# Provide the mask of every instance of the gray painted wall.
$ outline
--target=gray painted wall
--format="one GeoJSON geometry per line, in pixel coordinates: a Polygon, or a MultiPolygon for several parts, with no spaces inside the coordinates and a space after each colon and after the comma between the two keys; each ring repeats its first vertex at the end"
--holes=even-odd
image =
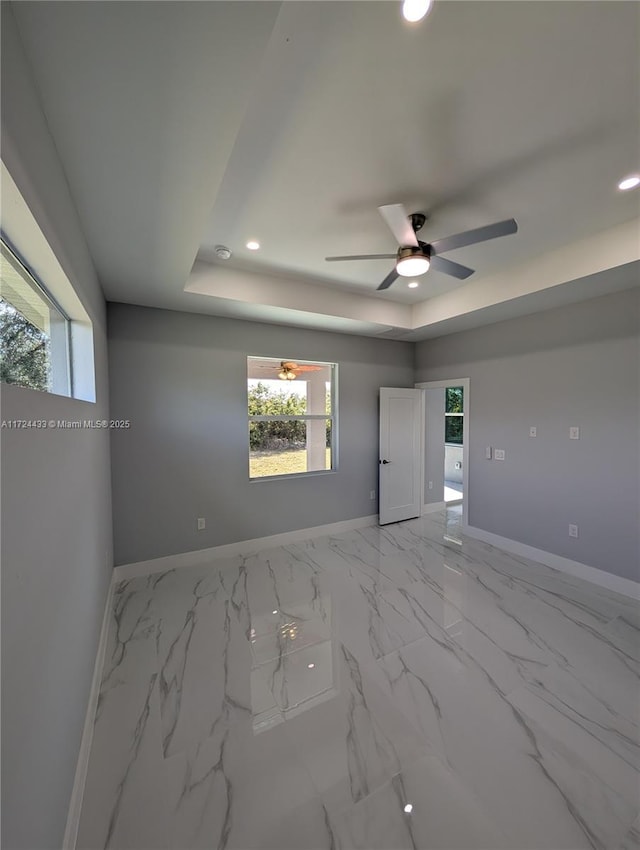
{"type": "Polygon", "coordinates": [[[445,408],[445,388],[427,388],[425,392],[425,481],[424,504],[442,503],[444,498],[445,424],[444,412],[445,408]],[[429,481],[433,486],[429,490],[429,481]]]}
{"type": "Polygon", "coordinates": [[[640,580],[639,505],[640,459],[639,392],[640,347],[639,342],[640,292],[637,288],[577,304],[417,344],[416,355],[417,381],[439,380],[461,375],[470,377],[470,460],[468,506],[470,525],[575,560],[629,579],[640,580]],[[506,450],[505,462],[484,459],[485,445],[506,450]],[[579,524],[579,539],[568,538],[568,523],[579,524]],[[580,440],[569,440],[569,426],[580,426],[580,440]],[[529,426],[537,426],[537,438],[529,438],[529,426]]]}
{"type": "MultiPolygon", "coordinates": [[[[31,849],[61,847],[112,562],[108,434],[97,431],[2,430],[2,847],[31,849]]],[[[94,323],[97,376],[97,405],[2,384],[1,388],[2,419],[68,419],[106,417],[108,409],[106,355],[105,306],[77,216],[25,62],[9,4],[2,3],[2,157],[94,323]]]]}
{"type": "Polygon", "coordinates": [[[115,304],[108,305],[109,362],[112,418],[131,419],[131,430],[112,432],[112,474],[116,563],[128,563],[377,513],[377,501],[369,500],[369,491],[378,488],[378,395],[380,386],[412,387],[414,346],[410,343],[380,340],[115,304]],[[248,480],[248,426],[246,400],[246,355],[333,361],[339,363],[339,470],[334,472],[286,480],[248,480]],[[196,531],[196,517],[206,517],[206,531],[196,531]]]}

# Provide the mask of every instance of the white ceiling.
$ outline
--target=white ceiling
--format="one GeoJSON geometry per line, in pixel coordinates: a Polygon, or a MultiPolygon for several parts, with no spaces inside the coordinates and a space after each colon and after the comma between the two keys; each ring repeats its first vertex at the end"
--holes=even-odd
{"type": "Polygon", "coordinates": [[[13,6],[34,76],[106,296],[111,300],[368,334],[416,339],[585,298],[638,282],[640,190],[622,195],[615,184],[629,172],[640,170],[640,4],[633,2],[437,2],[429,18],[414,26],[402,21],[399,2],[55,2],[19,2],[13,6]],[[397,246],[376,209],[380,204],[395,203],[430,214],[421,236],[427,241],[512,216],[519,222],[516,235],[453,252],[451,258],[477,269],[465,283],[432,271],[412,291],[399,279],[386,293],[375,292],[393,261],[325,263],[327,254],[393,253],[397,246]],[[234,257],[224,264],[213,260],[216,244],[231,247],[234,257]],[[243,247],[250,237],[263,245],[255,254],[243,247]]]}

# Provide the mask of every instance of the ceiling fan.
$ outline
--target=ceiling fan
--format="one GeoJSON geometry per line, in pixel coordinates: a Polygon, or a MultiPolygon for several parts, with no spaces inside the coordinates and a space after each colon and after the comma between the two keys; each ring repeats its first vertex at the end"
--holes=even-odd
{"type": "Polygon", "coordinates": [[[300,373],[320,370],[324,367],[318,365],[304,364],[300,365],[292,361],[282,361],[279,366],[275,363],[271,365],[258,365],[257,368],[264,369],[276,373],[281,380],[294,380],[300,373]]]}
{"type": "Polygon", "coordinates": [[[385,291],[399,276],[414,277],[424,274],[431,268],[462,280],[473,274],[474,270],[439,255],[449,251],[517,232],[517,223],[513,218],[479,228],[466,231],[428,243],[419,240],[417,234],[426,221],[426,215],[419,212],[408,215],[401,203],[377,207],[380,213],[400,246],[396,254],[359,255],[326,257],[327,262],[376,259],[396,259],[396,265],[376,289],[385,291]]]}

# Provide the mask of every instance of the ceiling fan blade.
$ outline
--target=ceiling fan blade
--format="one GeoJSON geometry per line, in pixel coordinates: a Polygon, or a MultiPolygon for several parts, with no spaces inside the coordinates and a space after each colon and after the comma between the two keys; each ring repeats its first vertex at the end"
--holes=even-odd
{"type": "Polygon", "coordinates": [[[378,291],[385,290],[390,287],[395,280],[399,277],[398,271],[394,268],[386,277],[383,281],[377,288],[378,291]]]}
{"type": "Polygon", "coordinates": [[[320,371],[323,367],[315,365],[297,365],[292,369],[297,373],[302,372],[320,371]]]}
{"type": "Polygon", "coordinates": [[[518,228],[517,223],[514,219],[508,219],[494,224],[456,234],[436,241],[430,244],[433,253],[438,254],[445,253],[452,250],[481,242],[508,235],[517,232],[518,228]]]}
{"type": "Polygon", "coordinates": [[[452,261],[446,258],[438,256],[432,256],[430,259],[430,268],[437,271],[450,275],[458,279],[463,280],[474,274],[474,270],[463,265],[452,261]]]}
{"type": "Polygon", "coordinates": [[[342,261],[358,260],[381,259],[395,259],[397,255],[395,254],[370,254],[366,255],[358,255],[340,256],[326,257],[325,260],[329,262],[342,261]]]}
{"type": "Polygon", "coordinates": [[[402,204],[394,204],[377,207],[380,213],[400,246],[405,247],[411,246],[418,247],[418,240],[414,231],[410,220],[402,204]]]}

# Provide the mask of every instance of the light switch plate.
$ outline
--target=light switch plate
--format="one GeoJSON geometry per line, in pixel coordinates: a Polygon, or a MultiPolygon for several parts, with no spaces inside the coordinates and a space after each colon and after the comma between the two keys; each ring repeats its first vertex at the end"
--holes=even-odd
{"type": "Polygon", "coordinates": [[[529,436],[532,437],[536,437],[537,435],[537,427],[535,426],[531,426],[529,430],[529,436]]]}
{"type": "Polygon", "coordinates": [[[571,439],[578,440],[580,437],[580,431],[579,427],[575,426],[573,426],[569,428],[569,438],[571,439]]]}
{"type": "Polygon", "coordinates": [[[500,460],[504,461],[506,455],[505,450],[495,449],[494,454],[494,458],[496,461],[500,460]]]}

